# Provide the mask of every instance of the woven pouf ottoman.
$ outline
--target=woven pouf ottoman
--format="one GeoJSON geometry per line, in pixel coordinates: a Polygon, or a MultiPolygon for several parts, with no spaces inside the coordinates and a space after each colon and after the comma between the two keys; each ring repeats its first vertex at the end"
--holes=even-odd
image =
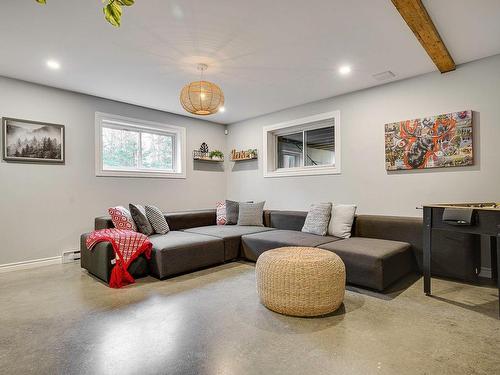
{"type": "Polygon", "coordinates": [[[257,292],[263,305],[276,312],[287,315],[298,316],[316,316],[328,314],[338,309],[343,302],[345,290],[345,265],[337,255],[329,251],[315,248],[303,247],[284,247],[264,252],[257,260],[256,267],[257,292]]]}

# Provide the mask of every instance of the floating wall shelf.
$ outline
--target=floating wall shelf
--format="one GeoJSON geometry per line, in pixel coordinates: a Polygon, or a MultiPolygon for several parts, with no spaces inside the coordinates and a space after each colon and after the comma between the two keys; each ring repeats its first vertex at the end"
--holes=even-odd
{"type": "Polygon", "coordinates": [[[240,161],[256,160],[258,158],[256,149],[252,149],[240,151],[233,149],[231,152],[231,161],[235,162],[240,161]]]}

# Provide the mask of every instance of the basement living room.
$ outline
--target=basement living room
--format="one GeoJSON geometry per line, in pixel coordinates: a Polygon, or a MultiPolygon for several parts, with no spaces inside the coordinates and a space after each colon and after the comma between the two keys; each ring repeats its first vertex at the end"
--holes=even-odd
{"type": "Polygon", "coordinates": [[[0,5],[0,117],[2,121],[0,175],[0,373],[5,374],[301,374],[500,374],[500,0],[421,0],[203,1],[195,0],[3,0],[0,5]]]}

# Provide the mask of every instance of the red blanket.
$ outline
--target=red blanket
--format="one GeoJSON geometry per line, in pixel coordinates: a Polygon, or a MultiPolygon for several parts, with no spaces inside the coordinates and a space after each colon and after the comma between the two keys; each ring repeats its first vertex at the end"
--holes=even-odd
{"type": "Polygon", "coordinates": [[[152,245],[147,236],[141,233],[128,230],[114,229],[105,229],[92,232],[86,240],[87,249],[91,250],[97,243],[104,242],[110,242],[114,250],[116,257],[116,264],[112,271],[109,284],[110,288],[120,288],[125,285],[130,284],[135,282],[134,278],[129,274],[128,269],[129,265],[139,256],[144,253],[147,259],[150,259],[152,245]]]}

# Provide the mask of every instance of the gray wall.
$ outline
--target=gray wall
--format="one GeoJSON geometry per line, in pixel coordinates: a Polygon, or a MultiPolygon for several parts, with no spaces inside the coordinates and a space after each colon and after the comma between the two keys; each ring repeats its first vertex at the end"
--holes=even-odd
{"type": "Polygon", "coordinates": [[[500,55],[460,66],[456,71],[444,75],[433,73],[357,92],[307,104],[234,124],[228,126],[227,152],[232,149],[256,148],[262,153],[262,127],[285,121],[333,110],[340,110],[342,149],[342,173],[338,175],[299,177],[263,178],[262,160],[235,164],[227,162],[227,186],[228,198],[239,200],[267,200],[266,207],[273,209],[305,209],[313,202],[327,201],[358,204],[358,213],[415,216],[422,215],[416,208],[424,203],[472,201],[500,201],[500,55]],[[396,172],[388,173],[385,169],[384,140],[384,124],[391,122],[467,109],[475,110],[475,166],[468,167],[396,172]]]}
{"type": "Polygon", "coordinates": [[[106,214],[107,207],[114,205],[126,205],[130,202],[154,204],[165,210],[177,210],[214,207],[216,200],[225,198],[226,183],[223,169],[207,170],[213,167],[202,164],[193,165],[191,150],[198,148],[203,140],[212,148],[223,149],[225,145],[224,126],[190,118],[42,86],[0,77],[0,116],[11,117],[66,124],[66,165],[38,165],[0,162],[0,264],[30,260],[61,255],[61,251],[78,248],[79,234],[92,229],[94,217],[106,214]],[[187,127],[187,179],[153,179],[96,177],[94,165],[95,156],[94,141],[94,116],[97,111],[187,127]]]}

